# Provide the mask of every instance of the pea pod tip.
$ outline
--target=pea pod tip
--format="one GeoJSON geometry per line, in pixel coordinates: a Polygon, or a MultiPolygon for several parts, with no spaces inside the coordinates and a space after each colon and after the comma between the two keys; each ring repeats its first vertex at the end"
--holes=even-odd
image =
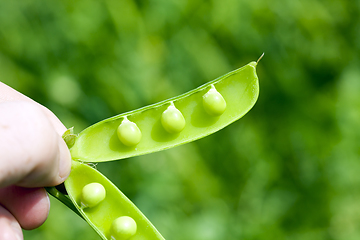
{"type": "Polygon", "coordinates": [[[259,62],[263,57],[265,53],[266,52],[263,52],[256,62],[257,65],[259,62]]]}
{"type": "Polygon", "coordinates": [[[263,57],[265,53],[262,53],[261,55],[256,62],[254,61],[250,62],[249,65],[255,68],[256,68],[256,67],[259,62],[263,57]]]}

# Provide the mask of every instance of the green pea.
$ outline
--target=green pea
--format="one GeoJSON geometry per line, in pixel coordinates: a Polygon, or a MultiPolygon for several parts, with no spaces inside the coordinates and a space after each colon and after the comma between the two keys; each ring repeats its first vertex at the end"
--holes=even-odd
{"type": "Polygon", "coordinates": [[[90,207],[90,208],[94,207],[99,204],[99,203],[105,199],[106,193],[105,188],[99,183],[97,183],[93,182],[95,183],[90,183],[83,187],[81,197],[81,203],[82,207],[87,208],[85,207],[90,207]]]}
{"type": "Polygon", "coordinates": [[[126,116],[117,129],[117,133],[118,137],[123,144],[130,147],[133,146],[137,145],[140,141],[142,136],[141,132],[137,125],[135,123],[128,120],[126,116]]]}
{"type": "Polygon", "coordinates": [[[181,112],[176,108],[172,102],[171,101],[171,105],[162,113],[161,120],[162,125],[167,132],[172,133],[178,133],[182,131],[184,129],[185,125],[185,120],[181,112]]]}
{"type": "Polygon", "coordinates": [[[111,238],[115,240],[124,240],[128,239],[134,235],[135,235],[137,228],[136,222],[131,217],[127,216],[123,216],[114,220],[111,226],[111,231],[110,229],[111,234],[111,238]]]}
{"type": "Polygon", "coordinates": [[[70,149],[71,155],[74,160],[85,162],[101,162],[122,159],[163,150],[190,142],[216,132],[245,115],[256,103],[259,93],[259,84],[256,72],[257,62],[252,62],[242,67],[179,96],[151,105],[106,119],[85,129],[76,137],[75,142],[70,149]],[[172,102],[176,105],[176,110],[167,111],[172,102]],[[186,127],[182,128],[183,123],[182,116],[186,121],[186,127]],[[170,121],[171,112],[177,117],[170,121]],[[222,117],[209,117],[209,114],[218,116],[222,117]],[[137,146],[130,149],[128,146],[136,146],[137,146]],[[132,122],[128,121],[126,117],[128,117],[132,122]],[[116,137],[116,130],[119,137],[116,137]],[[169,134],[168,132],[177,134],[169,134]]]}
{"type": "Polygon", "coordinates": [[[223,114],[226,108],[226,102],[223,97],[216,89],[213,85],[211,85],[211,89],[203,96],[203,106],[206,112],[210,115],[215,116],[219,116],[223,114]]]}
{"type": "Polygon", "coordinates": [[[119,240],[130,238],[132,240],[165,240],[158,231],[137,207],[110,181],[98,171],[88,165],[76,161],[72,161],[71,171],[69,176],[64,183],[68,195],[76,209],[79,213],[99,235],[104,240],[114,239],[119,240]],[[82,208],[83,191],[86,186],[91,186],[94,182],[103,186],[106,191],[106,197],[95,208],[82,208]]]}

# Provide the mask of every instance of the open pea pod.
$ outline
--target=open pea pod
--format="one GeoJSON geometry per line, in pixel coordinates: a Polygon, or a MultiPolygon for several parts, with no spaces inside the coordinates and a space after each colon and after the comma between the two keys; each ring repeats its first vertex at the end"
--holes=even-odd
{"type": "Polygon", "coordinates": [[[164,239],[147,218],[141,212],[115,185],[99,172],[95,169],[85,164],[73,160],[70,176],[65,182],[65,186],[69,197],[77,210],[88,223],[98,234],[103,240],[123,240],[127,239],[132,240],[162,240],[164,239]]]}
{"type": "Polygon", "coordinates": [[[259,92],[259,85],[256,73],[256,67],[263,54],[257,62],[252,62],[238,69],[201,86],[185,94],[145,107],[106,119],[87,128],[78,135],[73,134],[73,130],[69,129],[64,133],[63,137],[69,148],[73,160],[71,174],[65,182],[66,191],[59,186],[46,188],[48,192],[63,203],[88,222],[91,227],[105,240],[109,239],[116,240],[126,239],[133,240],[153,240],[164,239],[151,223],[121,191],[110,181],[100,173],[82,162],[101,162],[126,158],[158,151],[176,146],[204,137],[221,129],[245,115],[254,105],[257,100],[259,92]]]}
{"type": "Polygon", "coordinates": [[[259,92],[258,78],[256,72],[257,62],[252,62],[242,67],[182,95],[151,105],[106,119],[91,126],[82,131],[78,136],[73,135],[70,151],[74,160],[85,162],[103,162],[131,157],[158,151],[176,146],[204,137],[221,129],[245,115],[254,105],[257,100],[259,92]]]}

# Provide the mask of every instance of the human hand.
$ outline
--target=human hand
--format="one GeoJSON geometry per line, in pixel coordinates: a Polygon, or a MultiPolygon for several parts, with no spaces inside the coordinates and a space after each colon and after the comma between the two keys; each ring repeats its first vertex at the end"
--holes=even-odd
{"type": "Polygon", "coordinates": [[[39,227],[46,219],[48,215],[50,207],[50,203],[48,195],[43,187],[48,186],[54,186],[60,184],[66,179],[70,172],[71,164],[71,157],[67,146],[60,136],[65,132],[66,128],[51,111],[27,97],[0,82],[0,239],[5,240],[16,240],[23,239],[21,228],[29,230],[39,227]]]}

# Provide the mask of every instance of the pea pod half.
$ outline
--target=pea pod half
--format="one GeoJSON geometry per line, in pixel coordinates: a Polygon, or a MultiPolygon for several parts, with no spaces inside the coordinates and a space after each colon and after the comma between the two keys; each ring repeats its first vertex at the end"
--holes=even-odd
{"type": "Polygon", "coordinates": [[[257,62],[251,62],[243,67],[227,74],[184,94],[164,101],[106,119],[91,126],[82,131],[71,145],[70,151],[73,159],[84,162],[100,162],[121,159],[136,156],[166,149],[204,137],[221,129],[245,115],[254,105],[257,100],[259,92],[258,78],[256,74],[256,68],[257,62]],[[126,125],[130,125],[123,134],[119,133],[126,125]],[[171,107],[173,114],[169,115],[169,107],[171,107]]]}
{"type": "Polygon", "coordinates": [[[70,176],[65,182],[65,186],[69,197],[78,211],[94,230],[105,240],[111,239],[116,240],[123,240],[127,239],[136,240],[143,240],[147,239],[156,240],[162,240],[164,239],[147,218],[141,212],[115,185],[99,172],[95,169],[85,164],[73,160],[70,176]],[[85,198],[90,198],[92,204],[89,206],[83,203],[84,197],[83,194],[88,194],[85,198]],[[88,191],[88,189],[93,187],[92,184],[94,184],[94,191],[88,191]],[[100,198],[96,195],[100,193],[100,198]],[[86,190],[84,193],[84,187],[86,190]]]}

